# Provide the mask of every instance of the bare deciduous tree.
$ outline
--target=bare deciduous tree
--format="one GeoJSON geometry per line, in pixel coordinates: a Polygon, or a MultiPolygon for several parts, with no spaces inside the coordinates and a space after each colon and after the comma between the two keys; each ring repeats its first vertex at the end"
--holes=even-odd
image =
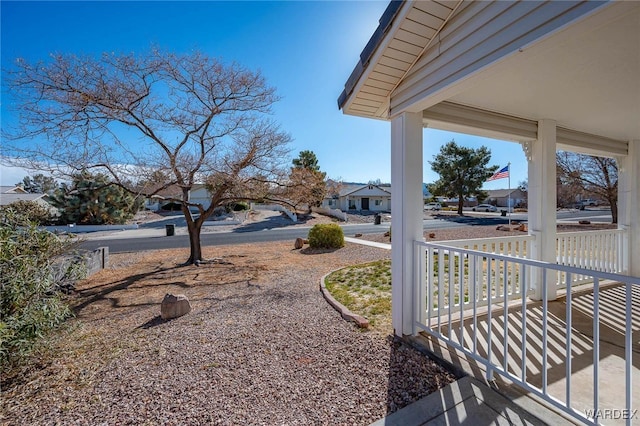
{"type": "Polygon", "coordinates": [[[568,188],[573,188],[574,197],[576,189],[587,193],[596,194],[608,203],[609,203],[613,220],[613,223],[617,223],[618,171],[616,160],[612,158],[594,156],[576,153],[561,151],[556,154],[558,178],[559,182],[564,182],[568,188]]]}
{"type": "Polygon", "coordinates": [[[12,128],[3,128],[3,137],[13,142],[12,146],[3,148],[5,162],[33,169],[55,172],[56,176],[71,175],[81,170],[93,170],[111,175],[115,183],[139,195],[150,196],[174,185],[181,189],[182,195],[178,200],[187,221],[191,251],[187,264],[202,261],[200,234],[203,223],[218,206],[237,200],[269,197],[269,190],[277,187],[286,178],[289,135],[265,118],[278,96],[260,74],[243,68],[236,64],[226,65],[201,53],[181,55],[154,50],[144,55],[104,54],[99,58],[55,54],[49,61],[32,64],[20,59],[5,74],[5,83],[20,121],[12,128]],[[189,201],[189,194],[195,183],[207,181],[212,201],[208,206],[189,201]],[[199,215],[193,216],[190,210],[197,210],[199,215]]]}

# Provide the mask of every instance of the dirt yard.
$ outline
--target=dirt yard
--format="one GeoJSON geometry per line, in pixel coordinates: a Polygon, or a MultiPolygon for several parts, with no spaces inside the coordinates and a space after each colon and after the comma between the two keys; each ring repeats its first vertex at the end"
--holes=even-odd
{"type": "Polygon", "coordinates": [[[80,284],[72,301],[77,315],[50,343],[49,348],[34,356],[30,363],[2,377],[2,424],[176,424],[356,424],[366,425],[453,381],[452,375],[411,348],[388,336],[362,331],[346,321],[324,301],[318,288],[321,276],[339,267],[389,257],[389,251],[351,244],[337,251],[292,250],[293,242],[205,248],[205,257],[218,259],[217,263],[194,266],[179,266],[188,257],[185,250],[174,250],[111,255],[111,266],[80,284]],[[160,302],[166,293],[183,293],[191,300],[191,313],[168,322],[160,319],[160,302]]]}

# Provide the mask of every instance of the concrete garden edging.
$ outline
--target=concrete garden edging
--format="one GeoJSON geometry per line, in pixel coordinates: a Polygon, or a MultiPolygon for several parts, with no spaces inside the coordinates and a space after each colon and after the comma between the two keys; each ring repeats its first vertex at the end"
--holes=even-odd
{"type": "Polygon", "coordinates": [[[320,290],[324,297],[330,305],[340,313],[343,319],[354,322],[359,328],[369,328],[369,321],[365,318],[360,315],[356,314],[352,312],[347,308],[335,299],[328,290],[325,285],[325,281],[326,277],[336,271],[331,271],[323,276],[320,281],[320,290]]]}

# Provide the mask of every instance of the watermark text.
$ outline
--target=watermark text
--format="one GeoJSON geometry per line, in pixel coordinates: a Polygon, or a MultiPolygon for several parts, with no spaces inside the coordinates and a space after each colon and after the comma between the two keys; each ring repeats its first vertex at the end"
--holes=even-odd
{"type": "Polygon", "coordinates": [[[637,409],[630,410],[626,409],[599,409],[597,410],[592,409],[588,410],[584,410],[587,417],[592,419],[613,420],[639,419],[639,410],[637,409]]]}

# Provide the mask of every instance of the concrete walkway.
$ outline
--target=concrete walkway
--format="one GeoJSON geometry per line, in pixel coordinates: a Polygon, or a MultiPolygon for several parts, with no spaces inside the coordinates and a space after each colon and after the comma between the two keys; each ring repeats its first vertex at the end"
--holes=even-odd
{"type": "Polygon", "coordinates": [[[552,413],[539,412],[534,415],[479,381],[468,376],[462,378],[414,403],[375,422],[370,426],[410,426],[433,425],[471,425],[475,426],[492,425],[553,425],[572,424],[563,418],[548,415],[552,413]]]}
{"type": "Polygon", "coordinates": [[[351,243],[364,245],[383,249],[390,250],[391,250],[391,244],[381,243],[360,239],[359,238],[345,237],[344,239],[346,243],[347,242],[351,243]]]}

